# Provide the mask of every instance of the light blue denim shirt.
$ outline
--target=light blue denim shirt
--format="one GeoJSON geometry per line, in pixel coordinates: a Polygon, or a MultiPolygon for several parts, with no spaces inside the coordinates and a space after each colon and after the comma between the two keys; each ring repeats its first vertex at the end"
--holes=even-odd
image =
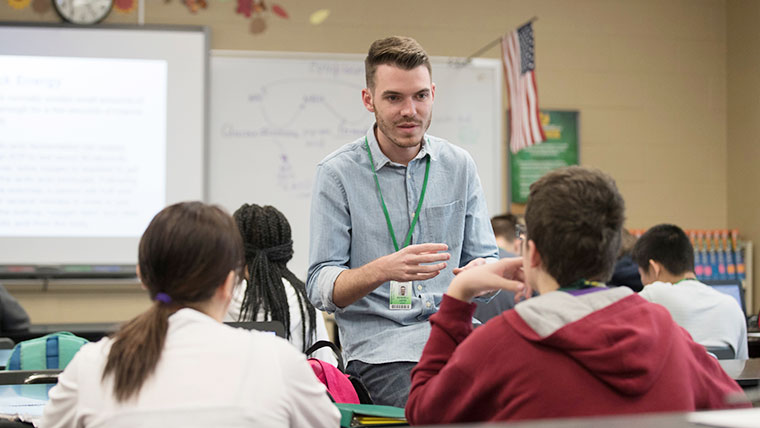
{"type": "Polygon", "coordinates": [[[363,298],[342,309],[335,305],[332,298],[335,279],[343,270],[357,268],[395,251],[390,237],[371,169],[364,137],[346,145],[328,156],[318,165],[311,203],[309,268],[307,282],[309,298],[317,308],[335,314],[346,361],[357,360],[372,364],[400,361],[418,361],[430,333],[429,317],[437,311],[444,293],[454,276],[452,270],[480,257],[498,259],[498,251],[488,214],[486,203],[474,161],[466,151],[442,139],[427,135],[419,154],[406,166],[392,162],[379,148],[373,126],[366,134],[374,161],[374,166],[397,238],[401,245],[408,231],[418,204],[428,155],[431,162],[427,189],[419,219],[412,236],[411,244],[428,243],[446,243],[451,257],[446,268],[435,278],[413,283],[412,309],[406,310],[389,310],[389,283],[384,283],[363,298]]]}

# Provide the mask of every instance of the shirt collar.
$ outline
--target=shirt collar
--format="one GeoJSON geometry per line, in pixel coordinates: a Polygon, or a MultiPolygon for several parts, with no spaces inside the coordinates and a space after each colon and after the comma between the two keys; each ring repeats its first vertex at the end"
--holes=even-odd
{"type": "Polygon", "coordinates": [[[218,323],[220,322],[213,318],[209,315],[195,309],[187,307],[183,307],[178,310],[169,316],[170,319],[187,320],[206,322],[218,323]]]}
{"type": "MultiPolygon", "coordinates": [[[[392,162],[382,151],[380,148],[374,132],[376,124],[371,126],[367,132],[366,136],[374,162],[374,170],[377,171],[387,164],[392,162]]],[[[430,143],[430,137],[424,133],[422,146],[420,150],[413,160],[422,159],[429,154],[431,161],[435,161],[437,157],[434,145],[430,143]]]]}

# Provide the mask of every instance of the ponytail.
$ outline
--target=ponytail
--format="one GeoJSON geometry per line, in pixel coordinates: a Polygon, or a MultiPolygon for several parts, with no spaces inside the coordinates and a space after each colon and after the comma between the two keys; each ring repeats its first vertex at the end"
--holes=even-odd
{"type": "Polygon", "coordinates": [[[150,309],[125,324],[116,334],[108,356],[106,365],[102,376],[102,380],[113,373],[114,389],[114,395],[117,402],[124,402],[137,395],[145,381],[155,370],[162,352],[168,329],[168,317],[177,310],[176,306],[166,304],[156,301],[150,309]]]}
{"type": "Polygon", "coordinates": [[[230,272],[235,272],[238,276],[243,265],[243,248],[241,236],[233,219],[218,207],[206,205],[200,202],[183,202],[166,207],[154,217],[140,240],[138,255],[140,280],[149,291],[153,304],[147,311],[128,322],[115,334],[101,379],[113,376],[113,393],[117,402],[123,402],[136,397],[146,380],[155,372],[165,344],[170,316],[182,307],[191,307],[210,301],[219,287],[224,284],[230,272]]]}

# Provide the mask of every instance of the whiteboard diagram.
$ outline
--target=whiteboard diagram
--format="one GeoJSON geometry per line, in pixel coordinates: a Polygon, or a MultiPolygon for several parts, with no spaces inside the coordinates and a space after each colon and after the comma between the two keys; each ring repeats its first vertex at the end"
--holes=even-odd
{"type": "MultiPolygon", "coordinates": [[[[292,226],[295,254],[289,266],[304,281],[308,263],[309,209],[316,164],[327,155],[345,144],[363,136],[374,122],[374,116],[365,109],[361,100],[361,90],[365,87],[363,55],[278,54],[230,51],[215,51],[211,58],[211,79],[209,161],[209,202],[221,205],[231,213],[243,203],[275,206],[285,214],[292,226]]],[[[481,60],[463,68],[450,67],[444,59],[433,59],[433,80],[437,86],[429,134],[444,138],[470,152],[477,164],[491,215],[500,209],[504,185],[501,181],[502,108],[501,65],[497,60],[481,60]]]]}

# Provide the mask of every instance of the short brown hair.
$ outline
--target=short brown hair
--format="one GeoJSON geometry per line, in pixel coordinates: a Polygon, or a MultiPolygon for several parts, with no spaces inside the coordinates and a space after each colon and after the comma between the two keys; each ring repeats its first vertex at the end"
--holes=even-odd
{"type": "Polygon", "coordinates": [[[519,219],[513,213],[505,213],[498,215],[491,218],[491,224],[496,237],[503,237],[508,243],[512,243],[517,239],[516,232],[517,224],[519,224],[519,219]]]}
{"type": "Polygon", "coordinates": [[[598,170],[575,166],[571,166],[549,172],[531,185],[525,216],[528,239],[532,240],[541,256],[545,269],[562,287],[580,279],[607,282],[611,276],[621,242],[621,231],[624,220],[624,201],[611,177],[598,170]]]}
{"type": "Polygon", "coordinates": [[[389,64],[405,70],[411,70],[423,65],[427,68],[432,78],[432,68],[427,54],[419,43],[412,38],[401,36],[393,36],[377,40],[370,46],[368,54],[365,60],[365,72],[366,84],[369,89],[373,90],[375,85],[374,79],[377,67],[383,64],[389,64]]]}

